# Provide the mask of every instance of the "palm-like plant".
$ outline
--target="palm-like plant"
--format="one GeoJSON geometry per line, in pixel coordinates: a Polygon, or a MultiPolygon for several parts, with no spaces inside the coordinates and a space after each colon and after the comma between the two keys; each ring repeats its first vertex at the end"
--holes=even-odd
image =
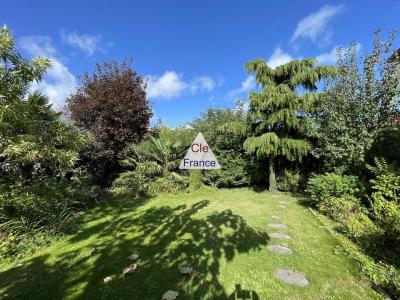
{"type": "Polygon", "coordinates": [[[133,155],[129,156],[121,162],[126,166],[136,166],[136,169],[141,172],[150,176],[160,174],[165,177],[178,175],[170,171],[173,171],[178,167],[181,155],[185,149],[184,144],[180,141],[162,134],[157,138],[151,136],[148,140],[136,145],[132,144],[127,148],[133,155]]]}

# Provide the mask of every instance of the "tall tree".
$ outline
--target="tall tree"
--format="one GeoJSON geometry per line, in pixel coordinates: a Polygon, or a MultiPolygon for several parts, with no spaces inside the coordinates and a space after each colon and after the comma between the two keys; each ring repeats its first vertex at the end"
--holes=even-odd
{"type": "Polygon", "coordinates": [[[87,137],[71,126],[61,121],[61,113],[54,111],[47,97],[36,92],[29,95],[28,91],[32,82],[41,80],[43,75],[50,66],[50,61],[46,58],[35,58],[31,60],[24,59],[16,50],[13,36],[7,28],[3,27],[0,31],[0,178],[5,179],[31,179],[33,174],[37,174],[43,172],[51,176],[63,174],[72,167],[78,158],[78,152],[87,144],[87,137]]]}
{"type": "Polygon", "coordinates": [[[4,25],[0,31],[0,103],[9,103],[13,101],[20,101],[26,95],[30,85],[34,81],[40,81],[48,68],[50,67],[50,60],[42,57],[38,57],[31,60],[24,59],[15,49],[15,41],[9,29],[4,25]]]}
{"type": "Polygon", "coordinates": [[[95,139],[91,148],[82,155],[100,184],[108,185],[120,169],[119,162],[123,157],[123,150],[130,143],[138,143],[147,132],[152,113],[151,108],[146,96],[144,79],[131,67],[131,61],[127,60],[120,64],[113,62],[98,64],[93,75],[84,74],[81,87],[67,99],[67,103],[71,118],[76,126],[89,131],[95,139]]]}
{"type": "Polygon", "coordinates": [[[321,157],[327,169],[345,166],[355,172],[364,166],[366,155],[381,132],[397,124],[400,114],[400,67],[399,50],[393,51],[392,46],[397,33],[393,31],[388,40],[383,42],[380,38],[379,31],[375,33],[374,45],[372,51],[359,59],[357,52],[357,45],[352,44],[347,48],[340,48],[338,52],[338,75],[333,80],[327,81],[326,91],[323,98],[317,120],[316,134],[318,143],[313,151],[316,156],[321,157]]]}
{"type": "Polygon", "coordinates": [[[275,162],[278,157],[282,157],[292,161],[301,160],[310,150],[311,146],[305,135],[307,128],[309,114],[315,109],[315,103],[320,99],[320,93],[317,93],[317,85],[320,80],[335,74],[335,68],[330,66],[316,66],[316,59],[296,60],[271,69],[263,59],[250,60],[246,65],[248,72],[255,75],[256,81],[261,87],[261,92],[252,92],[249,96],[249,114],[247,126],[243,127],[238,123],[226,123],[223,128],[225,130],[248,135],[244,143],[244,147],[249,154],[254,154],[260,157],[268,157],[269,165],[269,191],[277,190],[275,175],[275,162]]]}

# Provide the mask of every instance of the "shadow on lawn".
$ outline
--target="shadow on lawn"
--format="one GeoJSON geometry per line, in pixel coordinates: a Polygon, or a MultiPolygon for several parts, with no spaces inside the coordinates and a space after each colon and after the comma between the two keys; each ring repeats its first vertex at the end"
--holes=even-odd
{"type": "Polygon", "coordinates": [[[0,275],[0,290],[11,298],[48,299],[60,299],[66,296],[68,289],[68,297],[83,299],[161,299],[162,294],[169,289],[179,291],[179,299],[260,299],[255,291],[242,290],[240,283],[236,284],[235,291],[229,295],[219,280],[221,268],[221,260],[232,261],[236,254],[260,249],[269,242],[267,233],[250,227],[243,218],[229,210],[211,213],[202,218],[194,216],[209,204],[209,200],[203,200],[188,206],[184,204],[176,207],[164,206],[154,206],[147,209],[132,209],[132,205],[124,205],[117,208],[110,208],[105,212],[114,216],[112,220],[82,230],[70,238],[70,243],[78,243],[93,235],[97,235],[96,246],[99,250],[93,258],[88,255],[89,251],[87,247],[62,253],[50,264],[47,256],[39,256],[27,262],[19,268],[7,270],[0,275]],[[139,253],[138,270],[132,275],[121,276],[121,270],[130,263],[126,257],[133,253],[139,253]],[[178,273],[178,266],[192,266],[196,271],[192,277],[187,277],[178,273]],[[103,278],[115,274],[115,278],[108,286],[102,283],[103,278]]]}

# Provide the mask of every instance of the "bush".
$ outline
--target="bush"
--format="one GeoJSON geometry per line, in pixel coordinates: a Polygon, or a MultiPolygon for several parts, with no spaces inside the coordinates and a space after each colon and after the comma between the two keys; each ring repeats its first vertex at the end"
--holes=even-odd
{"type": "Polygon", "coordinates": [[[356,213],[361,212],[361,206],[351,201],[349,201],[343,198],[331,197],[327,197],[329,198],[324,199],[317,204],[317,207],[320,212],[326,215],[334,220],[344,224],[348,218],[356,213]]]}
{"type": "Polygon", "coordinates": [[[373,205],[373,214],[376,224],[383,230],[382,237],[382,241],[385,245],[386,248],[391,249],[395,252],[400,253],[400,207],[397,203],[388,201],[383,198],[384,197],[379,198],[375,194],[373,205]]]}
{"type": "Polygon", "coordinates": [[[202,170],[190,170],[189,173],[189,186],[191,190],[196,190],[201,188],[203,184],[202,183],[202,170]]]}
{"type": "Polygon", "coordinates": [[[189,185],[189,181],[187,177],[180,176],[176,173],[172,173],[166,177],[161,177],[150,183],[149,187],[149,191],[151,194],[166,193],[173,193],[178,192],[185,191],[188,189],[189,185]]]}
{"type": "Polygon", "coordinates": [[[280,191],[291,192],[299,192],[302,178],[300,172],[298,171],[294,171],[285,169],[283,173],[277,178],[277,186],[280,191]]]}
{"type": "Polygon", "coordinates": [[[219,170],[211,170],[204,173],[204,183],[221,188],[227,187],[228,188],[247,186],[249,183],[249,174],[247,173],[246,162],[245,158],[241,154],[237,154],[234,150],[225,150],[219,151],[218,158],[219,163],[223,167],[219,170]]]}
{"type": "Polygon", "coordinates": [[[374,223],[364,212],[359,212],[352,215],[346,219],[345,224],[348,236],[364,247],[366,249],[372,249],[376,248],[379,243],[379,238],[382,234],[382,230],[377,226],[374,223]]]}
{"type": "Polygon", "coordinates": [[[75,232],[80,218],[79,210],[91,206],[102,198],[101,190],[94,186],[89,184],[89,181],[84,178],[59,179],[44,177],[29,183],[4,181],[0,183],[0,239],[1,257],[21,255],[35,250],[48,243],[48,241],[61,234],[75,232]]]}
{"type": "Polygon", "coordinates": [[[315,175],[309,179],[307,186],[306,192],[310,194],[310,202],[315,205],[319,202],[330,197],[344,198],[350,201],[356,201],[355,195],[360,191],[357,177],[355,176],[342,175],[337,173],[326,173],[323,175],[315,175]]]}
{"type": "Polygon", "coordinates": [[[87,185],[83,182],[64,179],[59,180],[46,178],[42,180],[40,178],[28,185],[21,182],[12,184],[8,182],[0,184],[0,223],[2,223],[0,232],[27,233],[31,230],[46,230],[55,233],[71,232],[76,222],[78,209],[85,207],[91,206],[102,196],[95,186],[87,185]]]}
{"type": "Polygon", "coordinates": [[[120,174],[113,183],[111,191],[118,194],[127,194],[144,195],[148,191],[150,179],[143,174],[139,172],[135,171],[128,171],[120,174]]]}

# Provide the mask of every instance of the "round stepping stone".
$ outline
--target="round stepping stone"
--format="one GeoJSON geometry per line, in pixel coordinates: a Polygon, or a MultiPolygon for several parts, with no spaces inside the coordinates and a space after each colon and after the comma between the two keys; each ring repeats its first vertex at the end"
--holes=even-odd
{"type": "Polygon", "coordinates": [[[293,238],[288,235],[280,233],[268,233],[268,235],[270,238],[274,238],[284,240],[290,240],[293,238]]]}
{"type": "Polygon", "coordinates": [[[164,293],[161,299],[164,300],[173,300],[177,298],[179,294],[177,291],[169,290],[168,291],[164,293]]]}
{"type": "Polygon", "coordinates": [[[287,225],[278,223],[271,223],[267,225],[271,228],[278,229],[286,229],[288,228],[287,225]]]}
{"type": "Polygon", "coordinates": [[[108,276],[103,279],[104,284],[108,284],[113,280],[113,276],[108,276]]]}
{"type": "Polygon", "coordinates": [[[293,253],[293,252],[290,248],[280,245],[271,245],[267,247],[269,251],[270,250],[272,252],[284,255],[288,255],[293,253]]]}
{"type": "Polygon", "coordinates": [[[275,277],[282,282],[287,284],[294,285],[300,287],[305,287],[309,285],[309,281],[307,279],[303,274],[295,272],[291,270],[285,269],[278,269],[275,273],[275,277]]]}
{"type": "Polygon", "coordinates": [[[281,217],[279,216],[273,216],[270,218],[275,219],[281,219],[281,217]]]}

